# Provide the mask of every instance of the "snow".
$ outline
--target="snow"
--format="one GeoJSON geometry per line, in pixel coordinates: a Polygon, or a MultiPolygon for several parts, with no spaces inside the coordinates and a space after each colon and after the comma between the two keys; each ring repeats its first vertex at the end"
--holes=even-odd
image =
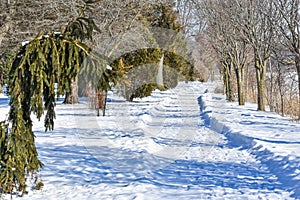
{"type": "Polygon", "coordinates": [[[219,94],[206,93],[199,98],[202,112],[202,116],[205,120],[206,126],[210,127],[219,133],[221,133],[227,137],[234,147],[238,147],[242,149],[246,149],[258,160],[269,168],[270,172],[277,176],[278,179],[286,188],[294,193],[292,196],[300,198],[300,183],[299,179],[300,175],[300,126],[299,122],[291,122],[291,120],[280,116],[274,113],[269,113],[256,111],[256,104],[247,104],[243,107],[239,107],[236,103],[231,103],[225,102],[224,96],[219,94]]]}
{"type": "MultiPolygon", "coordinates": [[[[256,111],[255,105],[249,103],[244,107],[239,107],[234,103],[227,103],[223,95],[213,93],[217,83],[208,83],[191,82],[181,83],[174,89],[166,91],[154,91],[150,97],[137,99],[133,102],[127,102],[113,91],[108,94],[107,112],[105,117],[96,117],[96,112],[90,109],[86,99],[81,99],[81,104],[71,105],[63,105],[60,100],[56,108],[57,116],[54,132],[44,132],[43,121],[34,120],[34,128],[39,157],[46,166],[40,171],[40,177],[45,185],[41,190],[36,191],[29,188],[29,194],[21,198],[14,194],[12,199],[197,199],[300,199],[300,124],[281,117],[273,113],[256,111]]],[[[0,96],[0,120],[4,119],[8,110],[9,99],[5,96],[0,96]]],[[[9,195],[3,195],[3,199],[10,199],[9,195]]]]}
{"type": "Polygon", "coordinates": [[[22,41],[22,46],[24,46],[30,43],[30,41],[24,41],[23,43],[22,41]]]}
{"type": "Polygon", "coordinates": [[[106,69],[111,70],[112,70],[112,67],[110,65],[106,65],[106,69]]]}
{"type": "Polygon", "coordinates": [[[9,99],[8,99],[7,95],[3,94],[5,93],[0,93],[0,121],[4,121],[7,117],[7,115],[9,111],[9,106],[8,108],[9,103],[9,99]]]}

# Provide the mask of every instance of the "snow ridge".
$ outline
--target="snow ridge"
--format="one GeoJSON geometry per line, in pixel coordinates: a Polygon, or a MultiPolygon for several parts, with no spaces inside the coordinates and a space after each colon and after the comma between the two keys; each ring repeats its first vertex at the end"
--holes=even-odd
{"type": "MultiPolygon", "coordinates": [[[[228,119],[224,119],[228,113],[232,114],[227,110],[221,112],[214,109],[212,105],[217,103],[221,103],[225,104],[225,98],[217,94],[214,94],[206,92],[198,98],[201,114],[201,118],[204,120],[205,126],[223,135],[228,139],[229,143],[232,147],[238,147],[246,150],[254,156],[261,164],[265,165],[272,174],[276,175],[283,188],[292,193],[291,197],[298,199],[300,196],[300,158],[298,157],[299,153],[295,156],[288,154],[282,154],[272,150],[272,146],[281,143],[289,145],[295,145],[300,146],[300,142],[287,142],[275,140],[266,140],[249,136],[244,127],[235,128],[233,123],[228,123],[228,119]],[[260,142],[265,141],[267,142],[260,142]]],[[[297,133],[300,126],[296,123],[292,125],[288,124],[285,126],[293,126],[297,133]]],[[[243,114],[249,118],[251,114],[243,114]]],[[[263,133],[268,135],[271,131],[263,133]]],[[[253,124],[257,123],[254,119],[253,124]]],[[[251,120],[247,123],[251,124],[251,120]]]]}

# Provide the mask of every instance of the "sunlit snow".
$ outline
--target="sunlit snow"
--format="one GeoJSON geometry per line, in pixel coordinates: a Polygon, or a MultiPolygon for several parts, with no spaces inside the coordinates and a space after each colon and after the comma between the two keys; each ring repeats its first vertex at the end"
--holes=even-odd
{"type": "MultiPolygon", "coordinates": [[[[272,113],[256,111],[255,105],[249,103],[244,107],[238,107],[236,103],[227,103],[223,95],[213,93],[217,83],[207,83],[192,82],[180,84],[174,89],[166,91],[154,91],[150,97],[127,102],[114,91],[108,94],[107,112],[105,117],[96,117],[96,112],[90,109],[87,100],[83,98],[80,104],[72,105],[64,105],[61,98],[56,108],[57,116],[54,132],[44,132],[43,121],[34,120],[34,128],[39,157],[45,166],[40,173],[40,177],[45,185],[41,190],[37,191],[28,188],[30,194],[20,197],[13,195],[13,199],[134,199],[252,199],[295,199],[300,198],[300,124],[272,113]]],[[[0,95],[0,120],[4,119],[8,111],[8,96],[0,95]]],[[[10,199],[10,195],[3,195],[3,199],[10,199]]],[[[27,183],[32,186],[32,180],[27,183]]]]}

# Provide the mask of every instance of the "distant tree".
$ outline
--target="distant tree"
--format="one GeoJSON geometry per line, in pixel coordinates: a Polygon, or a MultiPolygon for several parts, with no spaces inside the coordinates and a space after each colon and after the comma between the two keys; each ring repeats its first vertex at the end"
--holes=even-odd
{"type": "Polygon", "coordinates": [[[161,49],[157,48],[149,48],[147,49],[140,49],[136,51],[125,54],[119,60],[115,60],[112,64],[113,69],[110,73],[117,73],[115,71],[121,72],[121,77],[118,79],[116,87],[117,87],[123,92],[121,93],[128,101],[132,101],[135,98],[142,98],[151,95],[151,92],[156,89],[165,90],[176,87],[179,79],[183,77],[183,80],[190,80],[190,70],[192,69],[192,65],[189,61],[182,57],[172,52],[163,52],[164,56],[163,63],[165,66],[163,70],[163,85],[159,85],[156,79],[158,71],[158,64],[160,61],[162,54],[161,49]],[[178,77],[181,75],[182,77],[178,77]]]}
{"type": "MultiPolygon", "coordinates": [[[[2,42],[5,38],[7,33],[11,26],[11,22],[9,14],[10,12],[9,7],[10,1],[4,1],[6,2],[1,2],[0,7],[1,12],[0,14],[0,48],[1,46],[2,42]]],[[[1,51],[1,47],[0,49],[0,89],[1,91],[1,86],[6,82],[7,78],[7,71],[8,71],[6,63],[7,59],[7,55],[9,55],[8,50],[5,50],[1,51]]]]}
{"type": "Polygon", "coordinates": [[[207,20],[207,27],[205,32],[208,36],[211,44],[216,52],[220,61],[222,67],[220,71],[222,72],[225,89],[225,93],[229,101],[233,101],[235,100],[233,88],[233,81],[232,72],[234,68],[233,57],[233,49],[231,41],[232,33],[232,26],[228,22],[228,15],[221,9],[222,5],[221,1],[203,1],[201,7],[203,8],[203,12],[202,16],[207,20]]]}
{"type": "MultiPolygon", "coordinates": [[[[253,55],[254,65],[256,71],[257,93],[258,110],[265,110],[265,87],[267,62],[269,61],[276,32],[276,29],[272,22],[277,17],[277,13],[274,11],[273,0],[260,1],[256,0],[226,1],[217,1],[205,0],[202,5],[208,11],[207,18],[209,35],[212,36],[213,41],[212,44],[218,47],[218,49],[228,66],[232,65],[232,68],[235,69],[237,80],[239,102],[242,106],[245,101],[243,89],[244,85],[244,71],[249,55],[253,55]]],[[[224,70],[225,72],[229,70],[224,70]]]]}
{"type": "Polygon", "coordinates": [[[206,82],[210,77],[214,81],[214,71],[217,61],[210,43],[207,36],[204,32],[207,26],[207,21],[203,15],[204,11],[201,4],[203,0],[196,0],[198,1],[190,0],[175,0],[176,4],[175,9],[178,13],[178,20],[181,25],[183,34],[184,34],[188,41],[187,46],[188,50],[191,52],[191,56],[190,60],[192,60],[194,67],[194,78],[200,81],[206,82]]]}
{"type": "Polygon", "coordinates": [[[272,22],[272,20],[276,19],[276,12],[274,12],[274,7],[271,0],[261,1],[244,0],[238,2],[240,12],[241,12],[240,16],[237,20],[238,27],[240,30],[239,32],[244,39],[251,45],[254,56],[254,66],[256,71],[257,89],[257,96],[258,110],[265,111],[265,88],[266,74],[267,64],[270,58],[273,44],[276,32],[277,31],[272,22]]]}
{"type": "MultiPolygon", "coordinates": [[[[173,11],[174,4],[172,2],[152,4],[147,11],[143,11],[138,17],[141,24],[136,26],[141,28],[144,30],[143,37],[139,39],[142,41],[141,44],[146,43],[151,43],[150,48],[146,48],[142,45],[135,47],[132,51],[128,51],[124,54],[114,60],[112,64],[113,71],[119,64],[120,59],[124,62],[124,66],[133,66],[123,79],[124,83],[119,82],[119,87],[122,88],[123,94],[127,100],[134,100],[132,98],[149,96],[154,89],[167,89],[176,86],[178,79],[177,75],[180,74],[184,76],[186,80],[191,80],[193,73],[193,67],[187,54],[186,41],[181,32],[181,26],[177,21],[177,13],[173,11]],[[161,61],[165,65],[170,67],[164,67],[163,72],[164,76],[163,85],[157,84],[156,79],[158,72],[158,65],[161,61]],[[174,73],[175,70],[178,73],[174,73]]],[[[118,44],[118,48],[123,48],[123,43],[118,44]]],[[[135,34],[130,32],[128,35],[135,34]]],[[[137,40],[133,39],[134,43],[137,40]]],[[[128,42],[125,47],[126,49],[128,42]]]]}

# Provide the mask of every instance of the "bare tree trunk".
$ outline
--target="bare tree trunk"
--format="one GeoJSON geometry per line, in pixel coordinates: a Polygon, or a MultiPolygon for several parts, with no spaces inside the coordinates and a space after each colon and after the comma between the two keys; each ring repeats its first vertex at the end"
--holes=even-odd
{"type": "Polygon", "coordinates": [[[102,110],[102,113],[104,117],[105,115],[106,103],[107,95],[107,91],[99,90],[96,93],[96,95],[95,106],[97,110],[97,116],[100,116],[100,110],[102,110]]]}
{"type": "Polygon", "coordinates": [[[281,85],[279,88],[280,96],[281,110],[280,111],[282,116],[284,116],[285,111],[285,107],[284,104],[285,106],[284,102],[285,104],[284,99],[284,94],[282,90],[282,89],[281,85]]]}
{"type": "Polygon", "coordinates": [[[10,27],[10,22],[6,22],[3,26],[0,27],[0,46],[2,42],[2,41],[4,38],[6,34],[10,27]]]}
{"type": "Polygon", "coordinates": [[[245,101],[244,84],[244,68],[242,67],[235,69],[236,73],[237,80],[238,96],[238,101],[240,106],[241,106],[245,105],[245,101]]]}
{"type": "Polygon", "coordinates": [[[296,57],[295,62],[295,64],[298,77],[298,119],[300,119],[300,51],[296,57]]]}
{"type": "Polygon", "coordinates": [[[63,103],[68,104],[72,104],[79,103],[78,90],[78,77],[77,77],[73,79],[71,84],[70,89],[71,91],[66,93],[66,95],[63,103]]]}
{"type": "Polygon", "coordinates": [[[233,102],[234,100],[234,96],[232,86],[231,68],[231,62],[224,61],[222,64],[223,64],[224,74],[224,78],[225,92],[226,96],[230,102],[233,102]]]}
{"type": "Polygon", "coordinates": [[[227,67],[224,63],[223,65],[223,72],[224,70],[223,75],[224,89],[225,94],[228,99],[229,97],[229,82],[228,78],[229,79],[227,71],[227,67]]]}
{"type": "Polygon", "coordinates": [[[269,69],[270,77],[267,79],[269,80],[267,84],[267,102],[270,108],[270,111],[273,112],[277,110],[278,106],[276,106],[277,104],[277,96],[275,94],[275,85],[274,80],[275,76],[273,70],[273,68],[271,64],[269,64],[269,69]]]}
{"type": "Polygon", "coordinates": [[[213,66],[212,68],[209,68],[210,74],[211,79],[210,77],[212,83],[213,82],[215,81],[215,74],[213,66]]]}
{"type": "Polygon", "coordinates": [[[264,101],[265,95],[265,91],[266,69],[266,61],[265,61],[262,63],[261,64],[259,60],[256,60],[255,63],[256,72],[257,86],[257,96],[258,110],[263,111],[265,111],[265,99],[264,101]]]}
{"type": "Polygon", "coordinates": [[[283,117],[285,113],[285,103],[284,98],[285,94],[284,87],[284,72],[283,74],[282,69],[279,63],[277,63],[277,67],[276,71],[277,75],[277,79],[274,81],[278,82],[276,83],[278,87],[280,98],[280,108],[278,108],[277,102],[276,105],[275,111],[280,113],[283,117]]]}

